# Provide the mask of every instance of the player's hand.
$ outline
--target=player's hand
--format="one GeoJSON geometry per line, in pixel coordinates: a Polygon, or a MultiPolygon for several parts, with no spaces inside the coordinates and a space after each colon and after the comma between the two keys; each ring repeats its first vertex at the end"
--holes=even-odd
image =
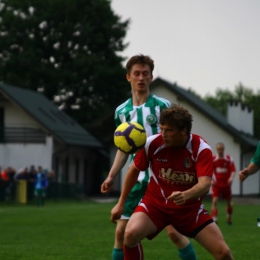
{"type": "Polygon", "coordinates": [[[227,182],[228,185],[231,185],[233,180],[233,179],[234,178],[230,177],[227,182]]]}
{"type": "Polygon", "coordinates": [[[117,220],[120,219],[121,216],[123,212],[123,206],[121,206],[118,204],[117,203],[111,211],[110,221],[114,223],[116,223],[117,220]]]}
{"type": "Polygon", "coordinates": [[[175,204],[179,205],[183,205],[184,204],[186,200],[184,196],[184,193],[179,191],[174,191],[167,199],[171,200],[175,202],[175,204]]]}
{"type": "Polygon", "coordinates": [[[238,175],[239,175],[239,180],[242,182],[248,177],[249,173],[247,168],[243,169],[245,170],[240,171],[238,175]]]}
{"type": "Polygon", "coordinates": [[[107,193],[113,190],[113,179],[111,177],[107,177],[105,181],[102,183],[101,188],[101,193],[107,193]]]}

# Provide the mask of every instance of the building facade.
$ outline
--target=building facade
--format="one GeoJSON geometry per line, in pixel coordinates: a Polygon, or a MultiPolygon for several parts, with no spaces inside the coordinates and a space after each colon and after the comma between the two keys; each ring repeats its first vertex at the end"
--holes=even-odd
{"type": "Polygon", "coordinates": [[[58,109],[53,103],[40,93],[22,88],[0,84],[0,166],[4,169],[8,167],[12,167],[17,171],[22,168],[33,166],[41,166],[48,171],[54,170],[55,174],[55,181],[59,183],[70,184],[73,186],[80,184],[86,195],[100,194],[100,185],[103,178],[103,165],[98,162],[104,158],[103,153],[103,145],[92,135],[66,114],[58,109]]]}

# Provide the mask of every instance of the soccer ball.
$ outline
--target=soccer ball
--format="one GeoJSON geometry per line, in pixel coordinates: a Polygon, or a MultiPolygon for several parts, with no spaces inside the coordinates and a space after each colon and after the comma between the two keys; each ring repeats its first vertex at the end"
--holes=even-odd
{"type": "Polygon", "coordinates": [[[145,130],[142,125],[139,124],[135,122],[124,122],[118,126],[114,133],[114,142],[116,147],[123,152],[129,154],[134,154],[144,146],[146,142],[146,134],[145,130]]]}

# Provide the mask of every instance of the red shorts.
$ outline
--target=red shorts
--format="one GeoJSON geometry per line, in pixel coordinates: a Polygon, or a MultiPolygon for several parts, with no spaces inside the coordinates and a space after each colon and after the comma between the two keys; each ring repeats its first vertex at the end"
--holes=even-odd
{"type": "Polygon", "coordinates": [[[134,212],[142,212],[148,215],[157,228],[157,232],[146,237],[151,240],[161,232],[166,226],[171,225],[179,232],[184,235],[188,237],[193,238],[205,227],[209,224],[213,222],[213,221],[210,215],[204,208],[203,204],[196,206],[195,211],[193,206],[188,207],[184,207],[184,210],[180,207],[176,209],[170,208],[166,206],[161,207],[157,205],[151,200],[145,199],[145,196],[140,203],[136,208],[134,212]]]}
{"type": "Polygon", "coordinates": [[[223,199],[230,200],[232,195],[231,188],[231,186],[221,187],[220,187],[213,185],[212,187],[212,191],[211,196],[214,197],[222,197],[223,199]]]}

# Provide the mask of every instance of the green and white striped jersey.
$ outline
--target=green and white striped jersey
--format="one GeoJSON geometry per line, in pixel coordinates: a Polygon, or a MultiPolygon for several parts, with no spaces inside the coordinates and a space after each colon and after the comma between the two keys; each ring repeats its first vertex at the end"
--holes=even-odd
{"type": "Polygon", "coordinates": [[[130,98],[116,108],[115,115],[115,119],[116,127],[118,127],[121,123],[126,122],[134,121],[140,124],[144,127],[146,131],[147,137],[159,132],[159,117],[162,110],[171,106],[170,101],[152,94],[150,94],[147,99],[146,103],[139,106],[132,106],[132,98],[130,98]]]}
{"type": "Polygon", "coordinates": [[[260,142],[259,142],[256,150],[252,159],[251,158],[251,163],[253,163],[259,167],[260,167],[260,142]]]}
{"type": "MultiPolygon", "coordinates": [[[[121,123],[134,121],[140,124],[145,128],[147,137],[156,134],[160,131],[159,124],[159,118],[161,111],[171,106],[171,102],[165,99],[152,94],[150,94],[147,99],[146,103],[139,106],[133,106],[132,102],[132,98],[130,98],[116,108],[115,113],[115,123],[117,128],[121,123]]],[[[148,184],[149,178],[148,170],[147,172],[140,172],[138,179],[138,182],[142,183],[144,181],[148,184]]],[[[132,161],[135,155],[131,155],[131,163],[132,161]]]]}

